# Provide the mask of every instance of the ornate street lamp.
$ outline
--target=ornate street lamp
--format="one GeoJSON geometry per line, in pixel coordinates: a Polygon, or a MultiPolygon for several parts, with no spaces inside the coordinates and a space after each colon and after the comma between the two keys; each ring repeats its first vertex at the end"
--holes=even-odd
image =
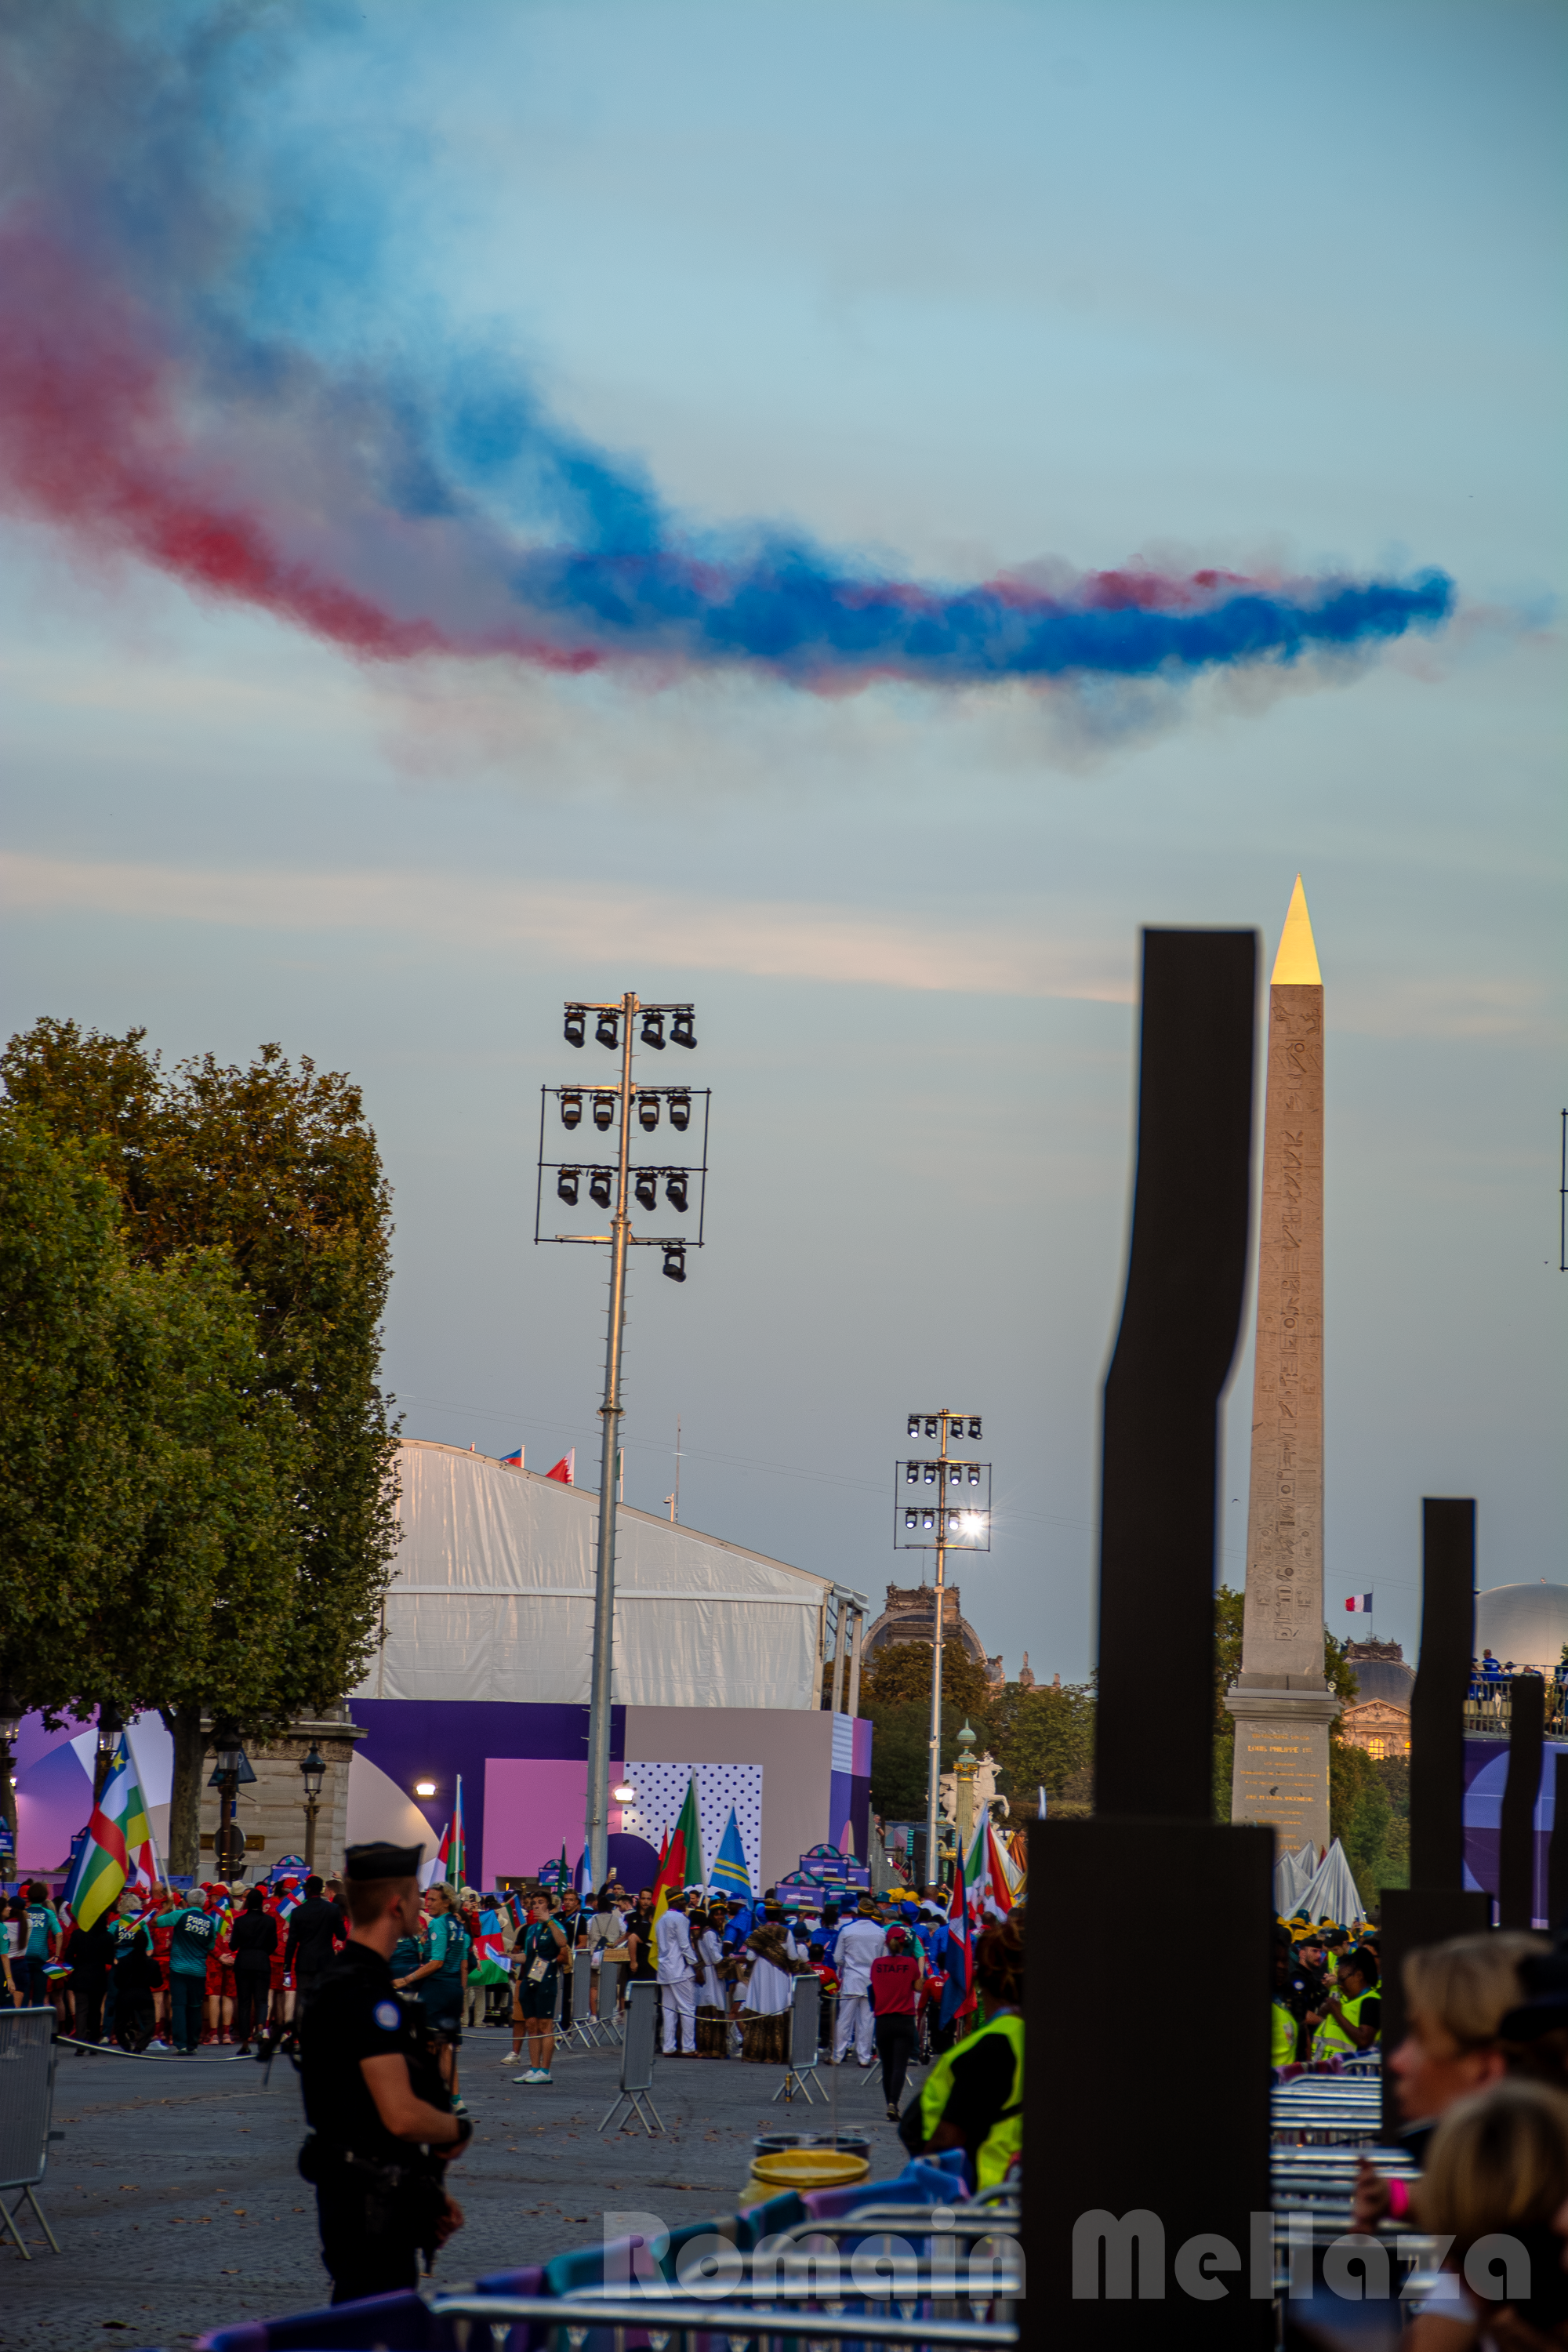
{"type": "Polygon", "coordinates": [[[229,1718],[221,1718],[214,1727],[215,1768],[207,1784],[219,1790],[219,1825],[215,1841],[215,1854],[219,1875],[229,1882],[245,1874],[245,1834],[236,1826],[235,1812],[238,1785],[254,1782],[257,1777],[245,1752],[237,1726],[229,1718]]]}
{"type": "Polygon", "coordinates": [[[306,1822],[305,1856],[307,1874],[314,1873],[316,1828],[321,1791],[327,1767],[313,1740],[310,1748],[299,1767],[303,1780],[306,1822]]]}
{"type": "Polygon", "coordinates": [[[94,1803],[98,1801],[111,1770],[121,1735],[124,1728],[124,1721],[117,1706],[110,1701],[100,1706],[98,1716],[94,1776],[94,1803]]]}

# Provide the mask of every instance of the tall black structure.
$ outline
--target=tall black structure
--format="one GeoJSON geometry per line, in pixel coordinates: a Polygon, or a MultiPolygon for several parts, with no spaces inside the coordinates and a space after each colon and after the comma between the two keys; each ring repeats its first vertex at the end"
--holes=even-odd
{"type": "Polygon", "coordinates": [[[1553,1823],[1548,1853],[1547,1915],[1551,1934],[1560,1943],[1568,1930],[1568,1752],[1559,1749],[1555,1757],[1553,1823]]]}
{"type": "Polygon", "coordinates": [[[1544,1720],[1544,1681],[1539,1674],[1526,1673],[1515,1677],[1511,1689],[1510,1756],[1500,1817],[1498,1895],[1500,1927],[1529,1930],[1533,1923],[1535,1864],[1534,1815],[1542,1780],[1544,1720]]]}
{"type": "Polygon", "coordinates": [[[1237,1343],[1247,1257],[1257,962],[1255,933],[1144,932],[1136,1182],[1124,1312],[1104,1391],[1095,1819],[1034,1824],[1030,1835],[1024,2237],[1031,2265],[1023,2333],[1027,2344],[1148,2347],[1152,2294],[1164,2294],[1153,2336],[1177,2341],[1176,2318],[1206,2347],[1270,2344],[1270,2258],[1252,2246],[1251,2215],[1268,2210],[1272,1832],[1213,1822],[1213,1633],[1219,1405],[1237,1343]],[[1173,1884],[1201,1916],[1224,1922],[1226,1997],[1205,2011],[1204,2096],[1184,2107],[1179,2146],[1146,2125],[1151,1891],[1173,1884]],[[1201,2278],[1192,2241],[1207,2234],[1212,2251],[1201,2278]]]}
{"type": "Polygon", "coordinates": [[[1409,1950],[1458,1935],[1482,1932],[1490,1923],[1490,1897],[1463,1886],[1463,1711],[1474,1654],[1475,1506],[1473,1498],[1425,1498],[1423,1504],[1423,1605],[1420,1651],[1411,1705],[1411,1886],[1384,1891],[1382,1901],[1382,1970],[1383,2126],[1385,2139],[1394,2137],[1403,2123],[1387,2060],[1405,2033],[1402,1963],[1409,1950]]]}

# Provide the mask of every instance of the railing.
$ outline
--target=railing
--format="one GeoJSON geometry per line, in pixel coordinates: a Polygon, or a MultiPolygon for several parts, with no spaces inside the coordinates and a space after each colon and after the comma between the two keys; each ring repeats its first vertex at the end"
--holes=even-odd
{"type": "MultiPolygon", "coordinates": [[[[1512,1689],[1518,1675],[1502,1674],[1471,1677],[1463,1708],[1464,1730],[1473,1736],[1507,1738],[1510,1733],[1512,1689]]],[[[1568,1739],[1568,1669],[1560,1669],[1544,1684],[1545,1735],[1549,1739],[1568,1739]]]]}

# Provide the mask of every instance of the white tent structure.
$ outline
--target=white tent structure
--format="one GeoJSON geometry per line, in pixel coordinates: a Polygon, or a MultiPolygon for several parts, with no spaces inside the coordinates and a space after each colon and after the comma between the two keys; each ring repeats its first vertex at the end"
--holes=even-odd
{"type": "Polygon", "coordinates": [[[1297,1852],[1285,1853],[1277,1864],[1274,1877],[1275,1909],[1278,1916],[1289,1918],[1298,1910],[1302,1897],[1316,1874],[1316,1852],[1310,1840],[1297,1852]]]}
{"type": "Polygon", "coordinates": [[[1341,1842],[1336,1837],[1331,1844],[1320,1866],[1300,1895],[1292,1910],[1317,1923],[1326,1919],[1346,1927],[1367,1916],[1341,1842]]]}
{"type": "MultiPolygon", "coordinates": [[[[401,1541],[383,1612],[382,1635],[357,1698],[586,1704],[589,1691],[598,1514],[598,1495],[454,1447],[410,1439],[399,1449],[401,1541]]],[[[624,1506],[618,1508],[613,1699],[639,1706],[817,1709],[825,1612],[834,1590],[831,1580],[624,1506]]]]}

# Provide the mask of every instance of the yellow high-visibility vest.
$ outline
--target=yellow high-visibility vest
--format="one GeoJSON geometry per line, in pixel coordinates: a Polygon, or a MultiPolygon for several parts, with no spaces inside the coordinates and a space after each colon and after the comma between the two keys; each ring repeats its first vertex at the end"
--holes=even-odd
{"type": "Polygon", "coordinates": [[[985,2035],[999,2035],[1008,2042],[1016,2062],[1010,2095],[976,2154],[976,2189],[983,2189],[1000,2185],[1022,2146],[1025,2028],[1022,2017],[1015,2013],[997,2016],[936,2062],[921,2093],[920,2110],[922,2140],[929,2142],[942,2120],[952,2088],[952,2072],[955,2063],[965,2057],[985,2035]]]}

